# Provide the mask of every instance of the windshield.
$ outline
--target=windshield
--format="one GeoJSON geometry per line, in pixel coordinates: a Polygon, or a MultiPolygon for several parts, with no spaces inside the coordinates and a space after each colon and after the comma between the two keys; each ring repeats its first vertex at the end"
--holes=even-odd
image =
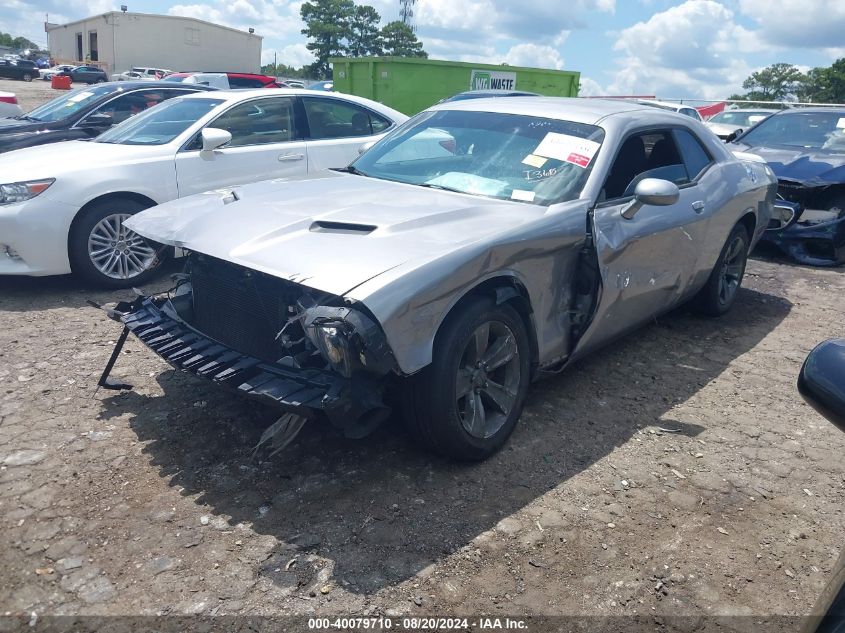
{"type": "Polygon", "coordinates": [[[423,113],[366,152],[352,165],[353,171],[376,178],[500,199],[546,205],[577,198],[586,182],[593,160],[604,138],[603,130],[595,126],[566,121],[521,115],[457,110],[443,110],[423,113]]]}
{"type": "Polygon", "coordinates": [[[754,146],[791,146],[830,151],[838,153],[845,153],[845,110],[825,112],[804,112],[796,111],[773,116],[761,122],[740,138],[741,142],[754,146]]]}
{"type": "Polygon", "coordinates": [[[220,99],[190,98],[174,98],[129,119],[97,137],[94,142],[137,145],[161,145],[170,142],[189,127],[224,101],[220,99]]]}
{"type": "Polygon", "coordinates": [[[757,123],[770,115],[772,113],[752,111],[733,110],[735,111],[726,111],[712,117],[708,122],[723,124],[731,124],[745,127],[746,126],[753,125],[757,123]]]}
{"type": "Polygon", "coordinates": [[[74,91],[56,98],[34,109],[25,116],[41,121],[57,121],[73,114],[92,102],[106,95],[116,92],[115,86],[94,86],[74,91]]]}

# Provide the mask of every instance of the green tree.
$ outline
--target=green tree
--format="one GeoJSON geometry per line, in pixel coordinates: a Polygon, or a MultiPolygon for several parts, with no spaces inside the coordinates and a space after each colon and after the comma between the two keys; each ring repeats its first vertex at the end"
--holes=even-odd
{"type": "Polygon", "coordinates": [[[427,58],[428,54],[423,49],[423,45],[417,38],[413,30],[407,25],[400,21],[394,21],[385,25],[380,32],[384,54],[389,56],[412,57],[418,57],[427,58]]]}
{"type": "Polygon", "coordinates": [[[819,67],[811,69],[806,75],[798,91],[799,100],[810,102],[831,103],[845,103],[845,58],[840,58],[829,67],[819,67]]]}
{"type": "Polygon", "coordinates": [[[752,74],[743,82],[742,87],[749,92],[745,95],[746,99],[762,101],[781,101],[797,94],[805,77],[798,68],[791,64],[785,63],[776,63],[752,74]]]}
{"type": "Polygon", "coordinates": [[[347,49],[349,55],[355,57],[370,55],[382,55],[382,49],[381,38],[379,28],[381,17],[374,7],[367,5],[360,5],[355,7],[348,23],[349,28],[347,35],[348,44],[347,49]]]}
{"type": "Polygon", "coordinates": [[[321,78],[327,78],[331,76],[331,69],[328,61],[330,57],[343,56],[347,49],[345,41],[349,31],[349,21],[355,10],[354,0],[311,0],[301,5],[300,14],[302,19],[306,26],[301,32],[310,39],[306,47],[316,56],[316,61],[311,65],[311,69],[315,76],[321,78]]]}

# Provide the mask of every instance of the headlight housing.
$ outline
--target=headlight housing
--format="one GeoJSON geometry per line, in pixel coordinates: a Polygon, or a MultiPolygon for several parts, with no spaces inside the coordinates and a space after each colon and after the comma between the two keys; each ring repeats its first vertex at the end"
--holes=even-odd
{"type": "Polygon", "coordinates": [[[322,356],[329,361],[335,370],[347,377],[351,376],[352,370],[352,356],[347,335],[336,324],[313,324],[307,333],[315,344],[322,356]]]}
{"type": "Polygon", "coordinates": [[[11,204],[28,200],[37,196],[51,186],[55,181],[55,179],[44,179],[16,183],[0,184],[0,205],[11,204]]]}

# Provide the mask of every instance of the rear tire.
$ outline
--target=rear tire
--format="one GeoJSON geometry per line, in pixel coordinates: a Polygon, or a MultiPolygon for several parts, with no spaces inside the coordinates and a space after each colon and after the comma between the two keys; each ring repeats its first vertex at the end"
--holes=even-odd
{"type": "Polygon", "coordinates": [[[31,82],[33,78],[32,74],[28,73],[24,73],[22,76],[22,80],[26,82],[31,82]]]}
{"type": "Polygon", "coordinates": [[[491,299],[479,298],[473,300],[447,319],[436,337],[432,363],[421,372],[407,380],[407,397],[403,398],[404,416],[410,431],[438,454],[461,460],[474,461],[488,457],[502,446],[513,431],[521,414],[529,385],[530,351],[526,329],[520,315],[507,304],[495,305],[491,299]]]}
{"type": "Polygon", "coordinates": [[[749,250],[749,238],[746,228],[741,224],[737,224],[730,234],[710,275],[707,282],[693,300],[692,305],[699,313],[710,316],[721,316],[730,310],[735,301],[744,276],[749,250]]]}
{"type": "Polygon", "coordinates": [[[68,240],[68,254],[73,273],[84,280],[99,287],[113,289],[137,286],[145,283],[155,275],[163,262],[169,258],[172,250],[150,241],[123,227],[122,221],[150,206],[131,199],[112,199],[96,203],[84,211],[71,228],[68,240]]]}

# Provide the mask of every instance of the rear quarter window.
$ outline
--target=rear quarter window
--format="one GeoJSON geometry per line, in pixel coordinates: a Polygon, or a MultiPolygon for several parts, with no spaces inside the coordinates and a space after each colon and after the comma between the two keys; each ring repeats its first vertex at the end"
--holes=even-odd
{"type": "Polygon", "coordinates": [[[678,129],[675,133],[676,140],[689,176],[689,180],[694,180],[713,162],[712,158],[703,146],[699,139],[690,132],[686,130],[678,129]]]}

